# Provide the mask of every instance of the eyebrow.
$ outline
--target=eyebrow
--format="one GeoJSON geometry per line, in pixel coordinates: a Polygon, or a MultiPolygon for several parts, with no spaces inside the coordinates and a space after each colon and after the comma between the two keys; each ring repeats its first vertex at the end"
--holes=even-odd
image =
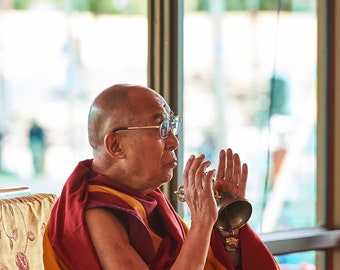
{"type": "Polygon", "coordinates": [[[170,111],[169,114],[169,116],[168,116],[163,113],[158,113],[154,114],[153,119],[154,121],[161,120],[162,120],[173,117],[174,116],[174,112],[172,111],[170,111]]]}
{"type": "Polygon", "coordinates": [[[165,118],[164,117],[164,114],[162,113],[158,113],[154,114],[152,118],[153,118],[154,121],[161,119],[165,118]]]}

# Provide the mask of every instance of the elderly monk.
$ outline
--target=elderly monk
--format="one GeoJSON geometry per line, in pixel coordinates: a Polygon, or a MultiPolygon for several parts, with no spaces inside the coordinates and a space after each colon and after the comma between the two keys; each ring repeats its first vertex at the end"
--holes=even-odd
{"type": "Polygon", "coordinates": [[[269,270],[279,268],[268,250],[248,224],[230,234],[214,226],[218,215],[213,189],[228,191],[241,198],[245,197],[247,177],[247,164],[241,165],[239,156],[230,149],[220,151],[218,170],[209,169],[210,162],[203,155],[190,157],[186,164],[183,176],[184,197],[191,211],[191,224],[189,229],[158,187],[170,181],[177,163],[175,151],[179,145],[177,136],[180,126],[180,118],[173,113],[164,98],[152,89],[135,85],[120,84],[111,86],[98,95],[91,106],[88,119],[88,133],[90,145],[93,149],[93,159],[81,161],[67,180],[60,196],[52,211],[44,236],[44,264],[46,269],[68,269],[72,270],[87,269],[155,269],[159,270],[174,269],[179,270],[220,269],[269,270]]]}

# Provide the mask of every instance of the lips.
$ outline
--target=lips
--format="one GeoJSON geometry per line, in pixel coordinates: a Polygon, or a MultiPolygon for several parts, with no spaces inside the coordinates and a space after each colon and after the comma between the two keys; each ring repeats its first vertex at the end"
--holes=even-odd
{"type": "Polygon", "coordinates": [[[166,158],[164,155],[162,160],[165,161],[161,163],[163,163],[165,167],[172,168],[173,168],[177,167],[178,163],[176,154],[173,151],[170,156],[169,154],[166,158]]]}
{"type": "Polygon", "coordinates": [[[165,164],[166,167],[175,168],[177,165],[177,160],[174,160],[165,164]]]}

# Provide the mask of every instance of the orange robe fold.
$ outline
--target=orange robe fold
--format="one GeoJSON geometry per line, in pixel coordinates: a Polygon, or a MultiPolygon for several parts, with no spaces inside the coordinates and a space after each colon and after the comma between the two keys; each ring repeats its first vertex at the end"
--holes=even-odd
{"type": "MultiPolygon", "coordinates": [[[[170,269],[178,254],[185,239],[188,228],[159,189],[145,195],[136,192],[127,187],[114,182],[101,175],[91,171],[92,160],[86,160],[79,163],[65,184],[62,192],[51,213],[50,219],[44,235],[44,264],[46,270],[63,269],[89,269],[93,270],[102,269],[87,229],[84,214],[86,210],[99,207],[109,210],[120,220],[126,229],[131,243],[150,269],[161,270],[170,269]]],[[[277,264],[266,247],[247,224],[240,231],[242,270],[270,270],[278,269],[277,264]]],[[[212,233],[211,244],[205,270],[234,270],[218,232],[215,228],[212,233]]]]}

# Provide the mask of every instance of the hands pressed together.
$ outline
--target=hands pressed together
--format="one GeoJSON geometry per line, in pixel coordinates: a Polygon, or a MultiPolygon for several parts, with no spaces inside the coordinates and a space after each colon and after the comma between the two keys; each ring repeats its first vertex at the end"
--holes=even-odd
{"type": "Polygon", "coordinates": [[[225,192],[227,191],[240,198],[245,198],[248,173],[248,167],[246,163],[241,165],[240,157],[229,148],[228,149],[220,151],[218,168],[217,172],[213,169],[209,170],[210,163],[212,162],[204,160],[205,156],[203,155],[196,157],[193,154],[189,159],[184,170],[183,179],[184,197],[191,211],[192,222],[211,222],[214,224],[217,218],[218,213],[217,212],[216,201],[214,197],[214,189],[225,192]],[[214,181],[214,177],[216,177],[216,181],[214,181]]]}

